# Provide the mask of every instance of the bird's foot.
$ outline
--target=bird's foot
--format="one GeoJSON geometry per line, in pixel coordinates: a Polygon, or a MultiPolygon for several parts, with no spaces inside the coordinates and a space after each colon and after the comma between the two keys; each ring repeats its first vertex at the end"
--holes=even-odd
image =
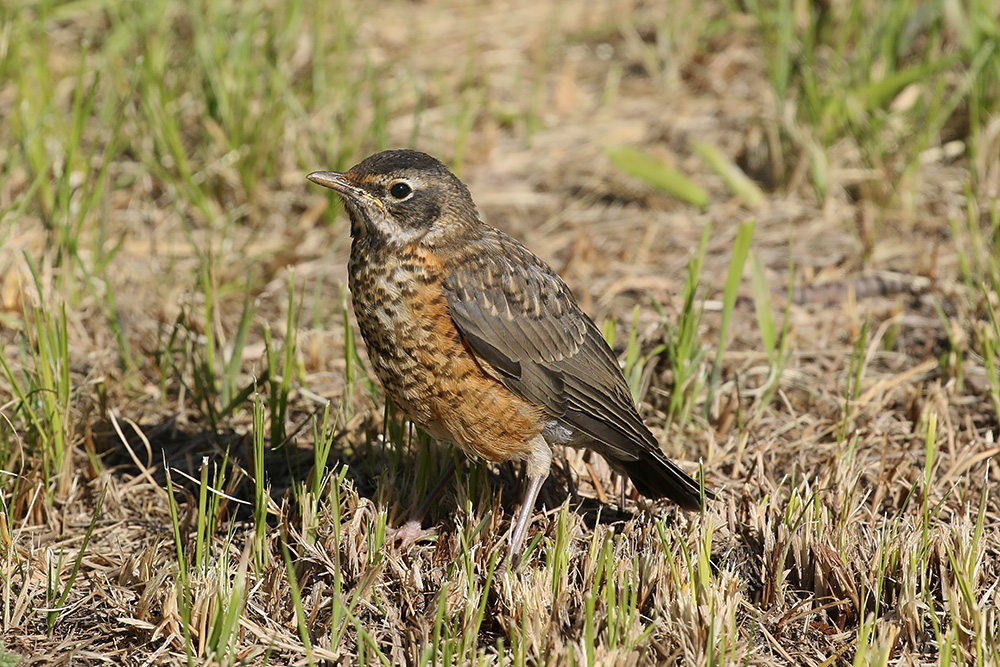
{"type": "Polygon", "coordinates": [[[405,550],[418,541],[436,535],[436,529],[432,528],[427,529],[423,529],[419,519],[411,519],[397,528],[385,528],[385,541],[388,545],[399,541],[401,547],[405,550]]]}

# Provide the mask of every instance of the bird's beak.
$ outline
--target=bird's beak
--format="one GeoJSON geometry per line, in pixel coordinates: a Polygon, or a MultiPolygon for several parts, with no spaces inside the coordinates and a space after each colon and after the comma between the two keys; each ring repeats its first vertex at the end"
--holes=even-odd
{"type": "Polygon", "coordinates": [[[316,171],[307,175],[307,179],[317,184],[331,189],[339,194],[356,202],[366,201],[380,208],[384,208],[382,202],[357,185],[347,177],[346,173],[323,171],[316,171]]]}
{"type": "Polygon", "coordinates": [[[308,174],[307,179],[319,185],[344,193],[351,192],[357,189],[345,177],[345,173],[324,171],[317,171],[308,174]]]}

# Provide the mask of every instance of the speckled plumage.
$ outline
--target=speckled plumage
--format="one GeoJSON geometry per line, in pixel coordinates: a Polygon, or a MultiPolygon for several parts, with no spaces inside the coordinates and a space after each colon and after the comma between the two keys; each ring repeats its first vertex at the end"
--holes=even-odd
{"type": "Polygon", "coordinates": [[[562,278],[519,242],[481,221],[468,189],[438,160],[417,151],[399,150],[375,154],[345,173],[315,172],[308,178],[341,194],[351,219],[352,246],[349,274],[355,313],[375,371],[386,392],[407,417],[438,438],[453,441],[469,452],[494,461],[526,460],[529,488],[512,536],[512,553],[520,547],[527,518],[541,482],[548,474],[553,443],[588,447],[603,455],[615,469],[628,475],[643,496],[666,497],[691,510],[701,507],[702,494],[697,483],[661,453],[658,444],[637,413],[617,361],[592,320],[580,309],[562,278]]]}
{"type": "Polygon", "coordinates": [[[388,396],[405,415],[437,438],[455,442],[468,451],[496,462],[522,458],[525,441],[541,433],[542,410],[502,387],[498,388],[495,381],[470,352],[451,319],[446,296],[442,288],[445,268],[435,255],[417,246],[397,248],[390,244],[376,244],[362,252],[355,248],[350,262],[350,286],[357,319],[374,370],[388,396]]]}

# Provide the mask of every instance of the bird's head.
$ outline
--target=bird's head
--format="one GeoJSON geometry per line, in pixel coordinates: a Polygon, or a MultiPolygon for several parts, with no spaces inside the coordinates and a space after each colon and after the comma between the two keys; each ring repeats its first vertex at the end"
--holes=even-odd
{"type": "Polygon", "coordinates": [[[342,197],[351,220],[351,233],[355,240],[372,237],[381,241],[407,244],[422,240],[458,235],[479,223],[479,216],[468,189],[444,164],[427,154],[411,150],[391,150],[374,154],[345,172],[313,172],[306,177],[311,181],[335,191],[342,197]]]}

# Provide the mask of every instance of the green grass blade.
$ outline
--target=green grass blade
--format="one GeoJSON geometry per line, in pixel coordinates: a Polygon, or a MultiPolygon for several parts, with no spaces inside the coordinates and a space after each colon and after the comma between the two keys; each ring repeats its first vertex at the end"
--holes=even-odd
{"type": "Polygon", "coordinates": [[[670,195],[684,202],[703,208],[707,206],[710,200],[708,193],[680,171],[667,165],[655,157],[630,147],[607,147],[605,151],[610,160],[621,170],[670,195]]]}
{"type": "Polygon", "coordinates": [[[708,387],[708,396],[706,400],[704,411],[707,418],[713,402],[714,392],[719,382],[721,375],[722,360],[727,343],[727,337],[731,318],[743,272],[754,234],[755,223],[752,219],[740,224],[734,244],[733,251],[723,295],[723,305],[719,335],[719,341],[708,387]]]}

